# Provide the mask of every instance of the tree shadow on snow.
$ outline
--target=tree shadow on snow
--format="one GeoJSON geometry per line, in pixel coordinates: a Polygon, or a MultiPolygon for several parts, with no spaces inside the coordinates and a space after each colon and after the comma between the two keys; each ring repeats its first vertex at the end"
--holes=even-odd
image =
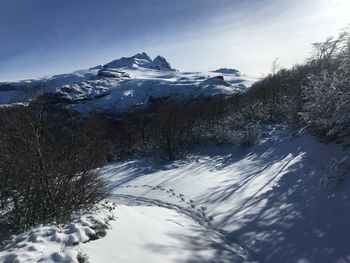
{"type": "MultiPolygon", "coordinates": [[[[350,229],[349,225],[350,219],[349,183],[347,182],[335,188],[321,188],[319,182],[323,174],[327,172],[325,168],[329,159],[329,154],[322,154],[327,148],[309,140],[301,137],[292,142],[280,141],[278,146],[266,144],[254,147],[254,152],[247,153],[239,158],[240,175],[236,177],[233,173],[231,178],[212,188],[205,194],[199,198],[202,204],[230,207],[231,203],[232,210],[214,214],[215,226],[222,229],[236,229],[227,233],[226,238],[231,242],[239,242],[259,256],[259,262],[275,262],[326,263],[330,262],[341,263],[350,263],[350,229]]],[[[234,168],[234,162],[229,167],[224,161],[223,167],[234,168]]]]}
{"type": "Polygon", "coordinates": [[[209,233],[204,230],[196,228],[191,228],[190,231],[193,235],[174,232],[169,232],[168,234],[173,240],[179,241],[176,246],[168,244],[147,244],[145,247],[155,253],[169,254],[175,251],[183,251],[187,259],[183,259],[180,253],[176,255],[178,258],[177,262],[190,263],[219,263],[246,262],[247,256],[236,244],[231,247],[227,246],[226,242],[222,239],[215,238],[211,237],[209,233]]]}
{"type": "MultiPolygon", "coordinates": [[[[319,183],[322,176],[327,172],[326,167],[330,157],[334,154],[329,146],[320,144],[315,139],[305,136],[295,138],[287,131],[282,131],[282,135],[272,136],[261,144],[245,150],[228,148],[206,148],[198,149],[188,161],[191,165],[191,172],[187,176],[196,176],[205,168],[206,176],[215,176],[219,178],[206,192],[195,198],[196,203],[207,207],[207,214],[214,217],[213,225],[218,229],[225,231],[227,240],[232,243],[238,242],[257,255],[260,262],[285,263],[293,262],[302,263],[350,263],[350,226],[350,201],[349,180],[335,188],[321,188],[319,183]]],[[[170,165],[158,164],[151,160],[142,160],[107,166],[107,175],[118,173],[118,178],[113,177],[110,188],[112,189],[126,184],[139,177],[173,169],[182,164],[176,163],[170,165]]],[[[226,262],[222,260],[204,261],[200,254],[195,254],[192,263],[207,262],[226,262]]],[[[197,249],[201,249],[192,237],[180,237],[197,249]]],[[[157,248],[163,250],[172,249],[165,246],[157,248]]],[[[173,176],[184,176],[180,173],[173,176]]]]}
{"type": "Polygon", "coordinates": [[[118,187],[126,185],[139,177],[143,177],[160,171],[164,171],[174,169],[178,164],[170,164],[158,163],[151,159],[144,159],[142,160],[136,160],[108,165],[100,169],[100,171],[109,181],[108,187],[107,191],[111,191],[118,187]]]}

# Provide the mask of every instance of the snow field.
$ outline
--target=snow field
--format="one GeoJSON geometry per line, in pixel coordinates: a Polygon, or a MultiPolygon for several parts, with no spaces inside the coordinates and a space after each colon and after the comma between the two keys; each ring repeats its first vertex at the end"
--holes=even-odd
{"type": "Polygon", "coordinates": [[[144,205],[132,206],[119,205],[116,210],[117,220],[111,223],[112,230],[108,232],[106,237],[95,241],[83,244],[82,247],[88,254],[91,262],[122,262],[145,263],[160,263],[167,262],[171,263],[180,262],[223,262],[253,262],[245,251],[238,246],[228,246],[222,236],[203,227],[190,217],[176,211],[176,210],[158,206],[146,206],[144,205]]]}
{"type": "Polygon", "coordinates": [[[267,138],[259,144],[245,150],[228,148],[206,148],[198,149],[189,160],[163,164],[150,160],[132,160],[103,167],[102,172],[111,179],[110,190],[114,201],[128,205],[135,205],[146,202],[169,207],[174,206],[207,227],[223,234],[228,244],[238,244],[255,257],[260,262],[278,263],[283,262],[304,262],[313,263],[346,262],[350,256],[350,245],[347,241],[350,234],[349,222],[350,212],[349,169],[341,169],[342,182],[334,186],[323,186],[321,183],[324,177],[330,174],[329,163],[333,160],[343,160],[348,153],[343,151],[336,145],[319,143],[315,137],[303,135],[299,137],[295,132],[276,126],[267,138]]]}

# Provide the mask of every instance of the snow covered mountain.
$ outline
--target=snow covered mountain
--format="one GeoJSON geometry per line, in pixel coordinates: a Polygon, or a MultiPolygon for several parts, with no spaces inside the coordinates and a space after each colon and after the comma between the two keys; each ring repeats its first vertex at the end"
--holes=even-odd
{"type": "Polygon", "coordinates": [[[131,57],[123,57],[106,64],[102,67],[107,68],[123,68],[136,69],[143,68],[159,70],[164,71],[177,71],[171,67],[171,66],[164,57],[158,56],[153,60],[144,52],[143,53],[139,53],[131,57]]]}
{"type": "Polygon", "coordinates": [[[174,69],[164,57],[158,56],[152,60],[145,52],[129,57],[124,57],[103,65],[84,70],[80,70],[67,74],[55,75],[47,79],[37,79],[14,82],[0,82],[0,105],[6,105],[16,103],[25,103],[45,92],[51,93],[58,97],[69,101],[70,106],[75,110],[82,112],[87,112],[91,110],[116,111],[122,111],[129,107],[146,105],[151,97],[156,98],[168,96],[173,96],[179,99],[197,99],[220,94],[230,94],[240,92],[253,84],[258,79],[244,75],[235,70],[219,70],[208,72],[180,72],[174,69]]]}

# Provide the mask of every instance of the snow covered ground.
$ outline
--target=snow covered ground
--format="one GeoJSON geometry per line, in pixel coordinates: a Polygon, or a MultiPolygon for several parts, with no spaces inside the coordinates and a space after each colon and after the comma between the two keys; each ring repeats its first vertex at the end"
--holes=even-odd
{"type": "Polygon", "coordinates": [[[222,234],[205,227],[186,214],[182,213],[174,206],[170,207],[152,206],[147,202],[136,202],[133,206],[105,204],[93,213],[87,214],[67,225],[57,225],[40,226],[18,236],[3,245],[0,250],[0,262],[8,263],[31,262],[86,262],[130,262],[134,263],[189,262],[197,263],[214,262],[254,262],[246,251],[236,244],[228,244],[222,234]],[[97,238],[98,231],[103,232],[97,238]]]}
{"type": "Polygon", "coordinates": [[[229,148],[202,148],[193,152],[189,159],[170,163],[161,163],[154,160],[132,160],[111,164],[100,169],[110,180],[109,189],[111,193],[109,200],[116,204],[116,209],[107,212],[114,214],[114,220],[108,221],[109,228],[105,237],[85,243],[87,234],[95,231],[91,224],[93,220],[79,219],[70,225],[61,227],[59,231],[43,227],[19,236],[0,250],[0,260],[14,254],[24,262],[59,262],[63,258],[75,259],[79,252],[87,254],[91,262],[178,262],[205,263],[214,262],[323,263],[350,263],[349,223],[350,215],[350,163],[346,160],[342,163],[343,181],[336,186],[323,186],[320,182],[334,173],[329,167],[330,160],[341,160],[349,153],[341,150],[338,145],[327,145],[319,143],[314,137],[298,134],[282,127],[271,127],[266,138],[260,144],[244,150],[229,148]],[[59,247],[67,240],[81,242],[77,246],[67,249],[59,247]]]}
{"type": "Polygon", "coordinates": [[[91,262],[129,262],[138,263],[191,262],[195,263],[218,262],[226,263],[233,262],[253,262],[245,251],[237,245],[228,245],[222,235],[208,229],[199,224],[189,216],[178,212],[177,210],[158,206],[145,206],[141,202],[136,206],[129,206],[121,205],[117,206],[115,213],[117,219],[110,224],[112,228],[108,233],[106,237],[82,245],[82,249],[88,254],[91,262]]]}
{"type": "Polygon", "coordinates": [[[313,136],[299,136],[292,132],[282,129],[272,130],[270,137],[260,144],[246,150],[226,148],[199,149],[190,160],[164,165],[145,160],[137,160],[110,165],[103,169],[104,173],[111,178],[112,198],[120,203],[133,204],[138,201],[149,201],[159,203],[173,204],[181,208],[198,220],[204,222],[211,228],[223,233],[228,243],[237,243],[249,251],[261,262],[277,263],[284,262],[313,263],[350,262],[349,224],[350,214],[350,177],[336,187],[321,187],[320,180],[331,173],[327,167],[331,158],[342,159],[346,153],[342,152],[337,146],[320,144],[313,136]]]}

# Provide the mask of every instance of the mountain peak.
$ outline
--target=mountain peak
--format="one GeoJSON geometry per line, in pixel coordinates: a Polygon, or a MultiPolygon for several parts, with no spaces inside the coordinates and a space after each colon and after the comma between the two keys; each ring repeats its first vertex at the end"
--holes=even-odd
{"type": "Polygon", "coordinates": [[[162,56],[160,56],[158,55],[152,62],[152,68],[155,69],[164,71],[168,70],[169,71],[174,71],[174,70],[171,66],[169,62],[162,56]]]}
{"type": "Polygon", "coordinates": [[[130,57],[123,57],[106,64],[102,67],[107,68],[126,68],[135,69],[144,68],[157,70],[164,71],[176,71],[171,66],[169,62],[163,57],[162,56],[158,56],[153,60],[144,52],[142,52],[130,57]]]}
{"type": "Polygon", "coordinates": [[[131,57],[132,58],[142,59],[150,61],[152,61],[150,57],[149,57],[147,53],[143,52],[141,53],[139,53],[131,57]]]}

